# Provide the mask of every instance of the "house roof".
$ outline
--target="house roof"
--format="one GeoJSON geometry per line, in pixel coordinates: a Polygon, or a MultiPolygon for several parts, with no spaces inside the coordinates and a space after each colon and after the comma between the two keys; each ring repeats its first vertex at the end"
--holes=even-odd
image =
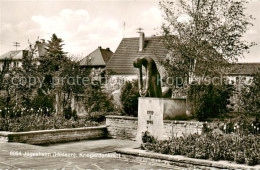
{"type": "Polygon", "coordinates": [[[232,64],[232,66],[228,69],[226,74],[229,75],[252,75],[252,74],[257,72],[260,67],[260,63],[234,63],[236,64],[232,64]]]}
{"type": "Polygon", "coordinates": [[[23,56],[23,50],[18,50],[16,51],[10,51],[0,56],[0,60],[10,59],[15,60],[21,60],[23,56]]]}
{"type": "Polygon", "coordinates": [[[138,69],[134,68],[133,65],[135,58],[140,57],[148,56],[152,58],[157,62],[161,59],[165,58],[168,53],[168,51],[165,47],[162,40],[162,37],[158,36],[154,36],[150,37],[145,37],[145,43],[143,51],[139,51],[139,37],[131,38],[126,38],[122,39],[122,40],[112,57],[107,64],[106,69],[107,70],[112,71],[112,74],[129,75],[137,74],[138,73],[138,69]]]}
{"type": "MultiPolygon", "coordinates": [[[[6,53],[1,55],[0,58],[0,60],[3,60],[7,58],[9,59],[16,60],[22,60],[24,53],[23,55],[23,51],[27,51],[28,52],[28,50],[26,50],[26,49],[30,48],[28,46],[25,50],[17,50],[10,51],[6,53]]],[[[37,51],[36,56],[34,57],[44,56],[46,53],[46,49],[45,51],[46,44],[44,40],[43,39],[40,43],[40,41],[36,41],[37,51]]]]}
{"type": "Polygon", "coordinates": [[[113,54],[113,53],[108,47],[107,49],[103,49],[100,47],[99,47],[91,53],[80,61],[80,65],[83,66],[106,66],[107,63],[110,59],[113,54]]]}
{"type": "MultiPolygon", "coordinates": [[[[143,50],[139,52],[139,37],[130,38],[126,38],[122,39],[122,40],[112,57],[107,64],[106,69],[107,70],[111,70],[112,74],[125,75],[133,75],[138,73],[138,69],[134,68],[133,63],[136,57],[150,56],[151,57],[157,62],[160,60],[164,59],[169,52],[168,51],[165,47],[161,36],[154,36],[152,37],[145,37],[145,45],[143,50]]],[[[230,66],[226,72],[226,75],[251,75],[257,71],[260,67],[260,63],[235,63],[230,66]]]]}

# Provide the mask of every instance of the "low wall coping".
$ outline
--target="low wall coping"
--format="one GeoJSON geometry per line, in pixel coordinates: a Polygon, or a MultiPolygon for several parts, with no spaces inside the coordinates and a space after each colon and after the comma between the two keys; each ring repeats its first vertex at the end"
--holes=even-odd
{"type": "MultiPolygon", "coordinates": [[[[203,125],[204,122],[194,121],[188,121],[172,120],[164,120],[164,123],[175,124],[191,124],[195,125],[193,124],[203,125]]],[[[133,120],[138,120],[138,119],[137,117],[125,116],[121,116],[107,115],[106,118],[117,119],[133,120]]]]}
{"type": "Polygon", "coordinates": [[[30,135],[41,134],[52,133],[67,132],[78,131],[82,131],[95,130],[106,129],[106,126],[99,126],[95,127],[90,127],[74,128],[58,129],[42,130],[33,131],[19,132],[12,132],[4,131],[0,131],[0,136],[6,136],[4,137],[13,136],[17,136],[30,135]]]}
{"type": "Polygon", "coordinates": [[[195,124],[202,125],[203,125],[204,122],[195,121],[191,121],[177,120],[164,120],[164,123],[175,124],[191,124],[195,125],[193,124],[197,125],[195,124]]]}
{"type": "Polygon", "coordinates": [[[165,98],[151,97],[139,97],[139,99],[143,99],[152,100],[187,100],[184,98],[165,98]]]}
{"type": "Polygon", "coordinates": [[[260,167],[260,165],[252,166],[245,165],[233,163],[226,161],[216,161],[206,160],[200,159],[190,158],[180,155],[168,155],[159,153],[155,153],[149,152],[145,150],[128,148],[124,148],[120,149],[116,149],[116,152],[125,155],[130,155],[138,157],[144,157],[148,158],[157,159],[163,160],[176,162],[188,164],[195,165],[210,167],[214,167],[224,169],[259,169],[260,167]]]}
{"type": "Polygon", "coordinates": [[[131,120],[138,120],[138,118],[137,117],[125,116],[117,116],[111,115],[107,115],[106,118],[116,119],[120,119],[131,120]]]}

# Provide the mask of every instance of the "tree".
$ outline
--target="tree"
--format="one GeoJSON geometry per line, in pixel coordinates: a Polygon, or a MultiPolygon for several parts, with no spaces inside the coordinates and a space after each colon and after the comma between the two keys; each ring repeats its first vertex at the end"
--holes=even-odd
{"type": "Polygon", "coordinates": [[[59,39],[56,34],[53,34],[51,38],[51,40],[49,40],[46,48],[47,54],[48,55],[44,57],[49,57],[49,62],[51,62],[51,64],[47,68],[51,70],[52,71],[58,71],[63,62],[68,60],[68,58],[66,56],[67,53],[63,51],[63,41],[60,37],[59,39]]]}
{"type": "Polygon", "coordinates": [[[36,82],[38,77],[37,66],[34,56],[35,56],[37,52],[37,48],[36,44],[32,45],[29,41],[29,50],[27,51],[23,51],[22,66],[23,67],[17,67],[13,69],[14,71],[13,77],[17,78],[16,79],[16,80],[20,80],[20,82],[14,82],[16,83],[11,85],[15,86],[14,90],[16,98],[16,103],[19,103],[21,107],[22,106],[29,109],[31,106],[32,101],[40,85],[36,82]]]}
{"type": "Polygon", "coordinates": [[[58,38],[56,34],[53,34],[50,41],[49,39],[46,48],[47,54],[43,56],[42,55],[39,59],[40,64],[38,68],[38,72],[43,76],[44,80],[43,87],[42,85],[42,90],[46,93],[50,94],[52,89],[54,89],[53,84],[54,77],[59,75],[59,71],[64,64],[63,63],[68,61],[68,59],[66,56],[66,52],[63,52],[63,48],[62,48],[64,44],[62,44],[63,40],[60,38],[58,38]]]}
{"type": "Polygon", "coordinates": [[[194,85],[189,88],[188,99],[190,102],[191,107],[194,118],[198,119],[200,121],[204,121],[208,119],[209,118],[217,117],[230,111],[231,109],[227,106],[231,104],[230,99],[232,95],[233,90],[233,86],[228,84],[216,85],[211,84],[207,85],[203,84],[204,85],[194,85]]]}
{"type": "Polygon", "coordinates": [[[6,59],[8,58],[4,59],[2,69],[0,73],[0,90],[2,90],[4,88],[5,82],[4,83],[5,77],[7,74],[8,73],[10,64],[12,61],[11,59],[6,59]]]}
{"type": "Polygon", "coordinates": [[[245,113],[259,118],[260,116],[260,67],[258,71],[253,76],[252,82],[249,84],[247,83],[242,86],[239,97],[239,106],[245,113]]]}
{"type": "Polygon", "coordinates": [[[4,117],[8,111],[10,106],[12,105],[11,96],[11,89],[9,84],[10,80],[10,63],[13,61],[10,59],[6,58],[3,62],[3,66],[1,71],[0,74],[0,107],[1,113],[0,117],[4,117]]]}
{"type": "Polygon", "coordinates": [[[88,72],[90,71],[81,69],[79,64],[80,63],[69,60],[68,60],[65,62],[61,63],[61,68],[60,66],[59,74],[58,78],[61,78],[55,88],[57,92],[63,95],[62,100],[62,107],[64,108],[69,107],[71,103],[70,102],[73,97],[77,98],[79,94],[83,94],[86,89],[89,89],[83,83],[83,78],[90,73],[88,72]]]}
{"type": "MultiPolygon", "coordinates": [[[[239,57],[243,57],[255,43],[243,40],[243,36],[252,24],[253,17],[245,13],[246,0],[184,0],[174,1],[166,0],[159,3],[164,13],[165,22],[162,26],[162,32],[165,45],[167,49],[171,52],[163,63],[169,76],[174,77],[180,77],[184,80],[187,80],[187,86],[183,86],[187,94],[188,111],[197,110],[199,109],[190,108],[193,102],[201,101],[199,104],[207,103],[207,97],[202,97],[205,91],[202,87],[206,84],[210,84],[213,82],[209,78],[218,77],[223,74],[227,66],[237,61],[239,57]],[[198,79],[201,87],[198,87],[196,91],[192,90],[191,85],[198,84],[198,79]],[[197,99],[196,96],[201,96],[202,98],[197,99]],[[196,99],[195,101],[191,101],[190,99],[196,99]]],[[[218,98],[220,93],[211,93],[217,96],[211,96],[211,99],[218,98]]],[[[173,83],[173,89],[174,87],[176,92],[176,85],[173,83]]],[[[227,100],[223,102],[228,104],[228,98],[227,100]]],[[[204,114],[211,116],[209,112],[204,114]]],[[[200,114],[192,112],[193,115],[200,114]]],[[[213,106],[209,109],[214,110],[213,106]]],[[[222,108],[214,108],[218,110],[222,108]]]]}
{"type": "Polygon", "coordinates": [[[213,76],[221,74],[224,70],[223,67],[229,65],[230,62],[237,61],[238,57],[243,56],[245,52],[249,52],[249,48],[256,44],[244,41],[242,38],[250,25],[254,25],[251,23],[253,16],[245,14],[245,4],[248,3],[244,0],[193,0],[189,1],[187,0],[171,1],[167,0],[160,2],[160,6],[164,13],[165,22],[162,26],[162,31],[166,48],[172,52],[164,63],[169,74],[173,76],[184,76],[189,78],[189,84],[195,77],[195,75],[204,79],[208,76],[213,76]]]}

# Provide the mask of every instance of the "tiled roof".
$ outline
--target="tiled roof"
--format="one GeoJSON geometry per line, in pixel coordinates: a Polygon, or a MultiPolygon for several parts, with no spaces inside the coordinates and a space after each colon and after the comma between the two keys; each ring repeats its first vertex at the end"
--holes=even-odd
{"type": "Polygon", "coordinates": [[[151,57],[157,62],[161,59],[165,58],[168,52],[168,51],[164,46],[162,39],[162,37],[158,36],[155,36],[151,37],[146,37],[145,39],[145,43],[143,51],[139,51],[139,37],[131,38],[125,38],[123,39],[115,52],[112,57],[107,64],[106,69],[107,70],[112,71],[112,74],[133,75],[138,73],[138,69],[137,69],[133,67],[133,63],[136,57],[150,56],[151,57]]]}
{"type": "Polygon", "coordinates": [[[226,74],[229,75],[252,75],[252,74],[257,72],[260,67],[260,63],[235,63],[237,64],[233,64],[227,72],[226,74]]]}
{"type": "MultiPolygon", "coordinates": [[[[125,38],[123,39],[115,52],[112,57],[107,64],[106,69],[112,71],[112,74],[127,75],[131,75],[136,74],[138,73],[138,69],[134,68],[133,65],[133,61],[134,61],[136,57],[146,56],[150,56],[151,57],[157,62],[157,61],[165,58],[168,53],[168,51],[165,47],[163,43],[162,37],[158,36],[154,36],[152,37],[146,37],[145,40],[145,46],[143,50],[144,51],[139,51],[139,37],[131,38],[125,38]]],[[[227,75],[251,75],[257,71],[260,67],[260,63],[234,63],[236,64],[232,64],[226,72],[227,75]]]]}
{"type": "Polygon", "coordinates": [[[98,48],[87,56],[80,61],[80,65],[83,66],[106,66],[107,63],[110,59],[113,54],[113,52],[108,49],[103,49],[100,47],[98,48]]]}
{"type": "Polygon", "coordinates": [[[8,58],[9,59],[17,60],[21,60],[23,56],[23,54],[22,50],[19,50],[15,51],[10,51],[0,56],[0,60],[3,60],[8,58]]]}

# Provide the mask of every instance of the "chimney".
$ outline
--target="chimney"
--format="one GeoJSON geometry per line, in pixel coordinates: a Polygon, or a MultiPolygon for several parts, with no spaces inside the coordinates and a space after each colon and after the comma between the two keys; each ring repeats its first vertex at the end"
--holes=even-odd
{"type": "Polygon", "coordinates": [[[139,51],[142,51],[144,47],[145,38],[145,34],[142,32],[140,32],[139,43],[139,51]]]}
{"type": "Polygon", "coordinates": [[[45,50],[47,44],[46,44],[44,39],[41,39],[41,41],[37,41],[36,44],[37,44],[38,56],[41,57],[43,56],[47,53],[46,48],[45,50]]]}

